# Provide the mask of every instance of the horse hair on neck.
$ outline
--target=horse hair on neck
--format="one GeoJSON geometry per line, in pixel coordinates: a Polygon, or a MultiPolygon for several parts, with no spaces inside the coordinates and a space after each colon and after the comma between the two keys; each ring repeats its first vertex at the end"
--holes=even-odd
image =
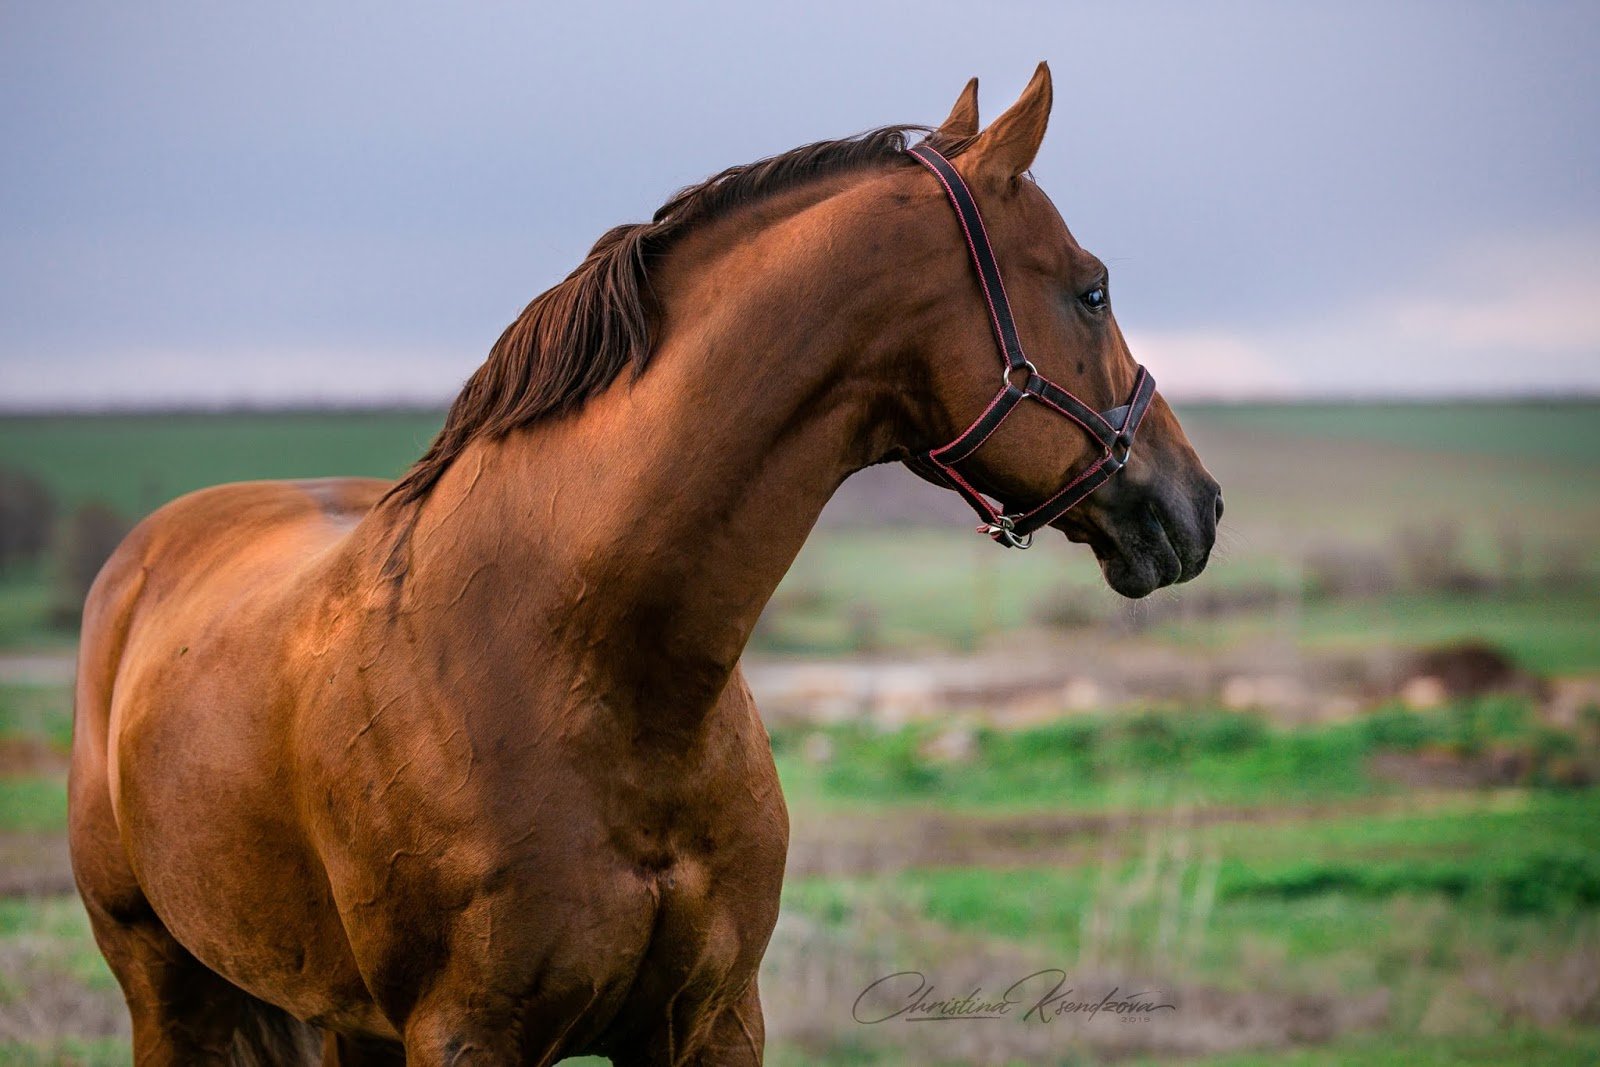
{"type": "MultiPolygon", "coordinates": [[[[549,416],[571,411],[608,386],[628,366],[636,376],[644,371],[651,352],[656,309],[652,298],[651,268],[678,238],[696,226],[808,182],[857,169],[912,159],[906,154],[908,134],[930,134],[926,127],[896,124],[851,137],[808,144],[749,164],[731,167],[698,184],[682,189],[657,210],[650,222],[620,225],[602,235],[579,266],[561,282],[535,298],[509,326],[453,402],[443,427],[426,452],[385,495],[403,504],[423,500],[466,445],[479,438],[495,439],[549,416]]],[[[949,156],[960,152],[971,139],[947,140],[934,133],[928,141],[949,156]]]]}

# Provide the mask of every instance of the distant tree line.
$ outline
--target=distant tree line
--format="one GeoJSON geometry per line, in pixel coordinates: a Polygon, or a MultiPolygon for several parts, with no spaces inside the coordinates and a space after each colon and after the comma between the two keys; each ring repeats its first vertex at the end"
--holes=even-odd
{"type": "Polygon", "coordinates": [[[103,501],[90,500],[69,509],[64,507],[43,481],[22,470],[0,466],[0,578],[12,578],[23,571],[43,572],[53,584],[49,622],[63,627],[77,624],[86,595],[104,563],[132,526],[128,518],[103,501]]]}
{"type": "Polygon", "coordinates": [[[24,472],[0,466],[0,573],[8,573],[21,566],[35,563],[47,550],[57,518],[58,507],[53,495],[41,481],[24,472]]]}

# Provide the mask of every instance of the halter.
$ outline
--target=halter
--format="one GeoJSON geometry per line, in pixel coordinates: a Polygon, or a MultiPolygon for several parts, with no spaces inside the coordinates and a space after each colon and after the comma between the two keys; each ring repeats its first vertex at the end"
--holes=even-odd
{"type": "Polygon", "coordinates": [[[940,181],[961,225],[990,315],[1003,363],[1001,388],[982,414],[952,442],[905,460],[906,465],[927,480],[957,491],[983,520],[978,530],[1004,546],[1027,549],[1034,533],[1080,503],[1127,464],[1136,432],[1155,393],[1154,378],[1140,365],[1128,403],[1105,412],[1096,412],[1067,390],[1043,377],[1024,354],[997,262],[974,197],[955,167],[935,149],[921,143],[908,151],[940,181]],[[1074,422],[1103,448],[1103,454],[1051,496],[1028,511],[1008,511],[992,503],[961,474],[958,466],[973,456],[1023,400],[1030,398],[1074,422]],[[1011,380],[1016,371],[1027,371],[1025,386],[1018,388],[1011,380]]]}

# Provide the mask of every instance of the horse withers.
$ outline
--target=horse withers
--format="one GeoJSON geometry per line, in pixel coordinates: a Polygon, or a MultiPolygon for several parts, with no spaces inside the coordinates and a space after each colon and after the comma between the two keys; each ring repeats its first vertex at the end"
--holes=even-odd
{"type": "Polygon", "coordinates": [[[1077,244],[1028,171],[1046,129],[1052,84],[1042,64],[1018,102],[980,133],[974,81],[914,156],[907,127],[811,145],[720,174],[675,196],[648,222],[609,231],[572,275],[526,307],[465,386],[428,453],[396,484],[359,479],[231,484],[182,497],[144,520],[106,564],[85,607],[69,796],[73,867],[97,939],[127,997],[137,1063],[545,1064],[578,1052],[607,1055],[617,1064],[757,1064],[764,1044],[756,974],[777,915],[789,825],[768,742],[737,663],[757,618],[837,484],[865,465],[903,459],[990,508],[984,532],[1010,545],[1030,523],[1092,546],[1113,589],[1134,597],[1201,572],[1214,538],[1221,498],[1163,399],[1143,379],[1114,321],[1105,266],[1077,244]],[[1112,472],[1060,513],[1038,510],[1107,471],[1112,472]]]}

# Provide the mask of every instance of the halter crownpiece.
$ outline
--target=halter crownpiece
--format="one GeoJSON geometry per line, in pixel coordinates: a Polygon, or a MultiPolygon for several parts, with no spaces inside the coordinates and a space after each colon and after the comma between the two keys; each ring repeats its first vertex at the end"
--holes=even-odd
{"type": "Polygon", "coordinates": [[[1003,361],[1001,389],[978,418],[952,442],[905,460],[907,466],[925,479],[956,491],[972,506],[982,522],[978,530],[1006,547],[1027,549],[1034,533],[1084,500],[1126,464],[1138,429],[1156,391],[1153,377],[1140,365],[1128,403],[1102,413],[1093,410],[1069,391],[1043,377],[1024,354],[995,256],[972,192],[954,166],[935,149],[920,143],[908,153],[930,170],[943,186],[963,231],[1003,361]],[[1042,503],[1024,511],[1009,511],[993,503],[961,474],[958,466],[975,454],[1024,399],[1033,399],[1070,420],[1103,447],[1102,455],[1042,503]],[[1026,371],[1026,384],[1020,388],[1011,382],[1014,372],[1026,371]]]}

